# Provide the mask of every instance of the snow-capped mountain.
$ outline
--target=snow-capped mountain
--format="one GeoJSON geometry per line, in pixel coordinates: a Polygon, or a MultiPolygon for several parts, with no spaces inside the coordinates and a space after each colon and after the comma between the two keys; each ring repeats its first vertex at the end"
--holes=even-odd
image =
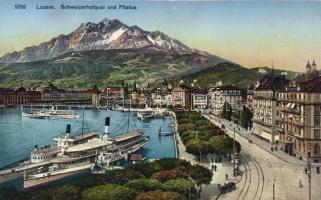
{"type": "Polygon", "coordinates": [[[28,47],[18,52],[7,53],[0,58],[0,62],[4,63],[27,62],[53,58],[68,52],[75,51],[101,50],[120,49],[133,49],[148,48],[159,51],[178,52],[199,52],[190,48],[179,41],[170,37],[163,33],[158,31],[152,32],[145,31],[136,26],[128,26],[117,20],[105,19],[98,23],[92,23],[90,22],[81,24],[76,30],[67,35],[60,35],[47,42],[42,43],[37,46],[28,47]]]}

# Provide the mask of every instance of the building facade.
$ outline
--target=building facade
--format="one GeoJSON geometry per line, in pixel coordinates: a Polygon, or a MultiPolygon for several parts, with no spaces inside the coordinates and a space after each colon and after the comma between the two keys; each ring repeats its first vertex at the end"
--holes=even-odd
{"type": "Polygon", "coordinates": [[[206,109],[208,106],[208,97],[207,90],[202,88],[195,88],[192,93],[191,96],[191,104],[194,110],[195,109],[206,109]]]}
{"type": "Polygon", "coordinates": [[[210,103],[210,107],[215,115],[221,115],[225,102],[229,103],[232,109],[232,112],[235,112],[240,109],[242,104],[243,98],[242,90],[239,88],[234,86],[228,85],[224,86],[220,86],[214,87],[209,89],[210,103]]]}
{"type": "Polygon", "coordinates": [[[262,78],[254,90],[253,103],[253,120],[252,118],[253,123],[252,132],[258,136],[274,144],[276,142],[280,139],[276,131],[277,125],[277,116],[278,112],[277,109],[278,104],[277,100],[277,96],[280,91],[284,89],[284,88],[289,81],[283,76],[277,75],[267,75],[262,78]]]}
{"type": "Polygon", "coordinates": [[[312,161],[317,162],[321,162],[321,154],[320,150],[321,140],[320,134],[321,124],[321,77],[318,77],[302,83],[294,84],[289,84],[284,91],[280,92],[278,96],[280,121],[279,125],[280,129],[279,131],[280,137],[279,148],[289,154],[295,156],[303,158],[311,157],[312,161]]]}
{"type": "Polygon", "coordinates": [[[172,106],[176,106],[181,107],[188,108],[190,104],[190,100],[189,89],[185,86],[181,85],[179,86],[174,86],[172,89],[172,106]]]}
{"type": "Polygon", "coordinates": [[[249,89],[247,90],[246,99],[246,106],[252,113],[253,111],[253,101],[254,93],[254,89],[249,89]]]}
{"type": "Polygon", "coordinates": [[[40,101],[41,101],[41,92],[37,91],[26,90],[25,88],[21,87],[20,88],[16,90],[12,89],[0,89],[0,105],[2,105],[6,107],[9,106],[22,105],[36,103],[40,101]]]}

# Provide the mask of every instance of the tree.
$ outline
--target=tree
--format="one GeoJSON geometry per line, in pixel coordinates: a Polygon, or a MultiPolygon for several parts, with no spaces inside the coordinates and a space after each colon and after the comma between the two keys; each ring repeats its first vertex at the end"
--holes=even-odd
{"type": "Polygon", "coordinates": [[[187,178],[189,177],[188,173],[184,172],[186,171],[179,168],[173,168],[175,169],[161,171],[157,172],[156,173],[152,175],[152,178],[156,179],[162,182],[163,182],[167,181],[171,179],[182,178],[187,178]]]}
{"type": "Polygon", "coordinates": [[[197,185],[201,186],[203,184],[207,185],[211,182],[213,174],[212,171],[207,168],[200,165],[194,165],[190,167],[189,171],[191,178],[195,181],[197,185]]]}
{"type": "Polygon", "coordinates": [[[42,199],[51,200],[60,200],[62,199],[67,200],[71,200],[80,199],[81,196],[80,195],[81,193],[79,188],[72,186],[62,186],[54,188],[43,190],[36,191],[30,195],[33,196],[29,199],[34,200],[44,200],[42,199]]]}
{"type": "Polygon", "coordinates": [[[85,190],[82,194],[82,199],[85,200],[134,200],[136,195],[135,191],[127,187],[110,184],[106,184],[108,185],[102,185],[98,186],[85,190]]]}
{"type": "MultiPolygon", "coordinates": [[[[214,152],[226,154],[230,154],[233,153],[233,139],[226,135],[217,135],[219,136],[214,136],[209,139],[209,143],[212,148],[214,152]]],[[[240,152],[241,148],[241,146],[239,142],[235,141],[236,151],[239,152],[240,152]]]]}
{"type": "Polygon", "coordinates": [[[155,161],[150,163],[139,162],[141,163],[136,163],[128,168],[141,173],[146,177],[151,177],[152,175],[153,174],[164,169],[163,168],[158,162],[155,161]]]}
{"type": "Polygon", "coordinates": [[[151,192],[139,193],[137,197],[136,196],[136,200],[186,200],[186,198],[182,195],[178,193],[174,192],[158,191],[153,191],[151,192]]]}
{"type": "Polygon", "coordinates": [[[227,102],[225,102],[223,106],[223,110],[221,114],[221,117],[230,121],[232,116],[232,109],[231,105],[227,102]]]}
{"type": "Polygon", "coordinates": [[[145,178],[144,177],[139,171],[135,171],[131,169],[125,169],[123,170],[114,170],[110,171],[102,176],[100,176],[103,181],[101,184],[104,183],[123,184],[126,184],[128,181],[141,178],[145,178]]]}
{"type": "Polygon", "coordinates": [[[16,188],[12,186],[13,187],[9,186],[11,187],[4,187],[0,188],[0,200],[10,199],[14,199],[14,198],[18,193],[17,189],[16,188]]]}
{"type": "Polygon", "coordinates": [[[163,188],[163,184],[159,181],[156,179],[136,179],[138,180],[133,180],[127,183],[126,186],[127,187],[135,190],[141,192],[145,192],[159,190],[163,188]]]}
{"type": "Polygon", "coordinates": [[[190,165],[190,163],[189,162],[185,160],[181,160],[176,158],[164,158],[154,161],[159,164],[159,165],[163,167],[161,168],[165,170],[169,170],[179,167],[189,167],[190,165]]]}
{"type": "Polygon", "coordinates": [[[250,128],[251,124],[251,122],[253,115],[251,111],[245,106],[243,106],[243,109],[240,116],[240,124],[243,128],[247,129],[250,128]]]}
{"type": "Polygon", "coordinates": [[[185,124],[179,125],[178,130],[180,132],[191,130],[195,130],[196,126],[196,125],[192,123],[187,123],[189,124],[185,124]]]}
{"type": "Polygon", "coordinates": [[[212,151],[211,147],[208,142],[209,141],[197,139],[191,139],[193,140],[189,140],[186,144],[186,150],[187,152],[195,155],[204,154],[210,153],[212,151]]]}
{"type": "Polygon", "coordinates": [[[195,193],[196,190],[195,189],[194,185],[192,181],[187,179],[173,179],[164,183],[164,184],[163,188],[168,191],[176,192],[183,195],[188,198],[190,194],[191,193],[195,193]]]}

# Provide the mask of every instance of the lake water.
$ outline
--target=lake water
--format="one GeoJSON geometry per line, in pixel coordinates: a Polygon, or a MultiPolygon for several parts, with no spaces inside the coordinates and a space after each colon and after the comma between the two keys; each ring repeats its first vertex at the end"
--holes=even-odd
{"type": "Polygon", "coordinates": [[[110,135],[112,136],[127,132],[127,130],[139,129],[143,129],[146,136],[150,136],[150,140],[146,147],[145,156],[152,159],[167,157],[175,157],[174,141],[172,136],[160,137],[158,135],[159,128],[161,127],[163,131],[172,131],[171,120],[167,118],[157,119],[153,119],[145,121],[138,120],[135,113],[113,111],[87,110],[83,111],[78,109],[77,111],[81,117],[77,120],[68,120],[60,119],[56,120],[50,119],[36,119],[21,117],[22,108],[12,108],[6,109],[0,108],[0,168],[14,162],[25,158],[30,155],[30,151],[35,144],[39,146],[49,144],[52,142],[52,138],[59,135],[65,131],[66,124],[71,124],[72,126],[71,134],[73,135],[81,133],[82,127],[84,128],[84,132],[91,130],[97,130],[103,134],[105,117],[107,116],[111,117],[110,128],[110,135]],[[84,126],[82,124],[82,116],[83,112],[85,121],[84,126]]]}

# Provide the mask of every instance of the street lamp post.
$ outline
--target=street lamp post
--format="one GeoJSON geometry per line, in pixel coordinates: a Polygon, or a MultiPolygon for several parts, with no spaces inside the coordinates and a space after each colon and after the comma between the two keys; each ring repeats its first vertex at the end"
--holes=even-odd
{"type": "Polygon", "coordinates": [[[273,200],[275,200],[275,183],[273,181],[273,200]]]}
{"type": "MultiPolygon", "coordinates": [[[[196,140],[196,149],[197,151],[198,139],[198,131],[194,132],[197,134],[195,136],[196,140]]],[[[199,148],[199,161],[201,164],[201,151],[199,148]]]]}
{"type": "Polygon", "coordinates": [[[307,168],[308,182],[309,186],[308,184],[308,200],[311,200],[311,177],[312,179],[311,174],[311,162],[310,157],[307,157],[307,168]]]}
{"type": "Polygon", "coordinates": [[[233,129],[233,175],[236,176],[236,165],[235,160],[236,162],[235,155],[235,126],[233,129]]]}

